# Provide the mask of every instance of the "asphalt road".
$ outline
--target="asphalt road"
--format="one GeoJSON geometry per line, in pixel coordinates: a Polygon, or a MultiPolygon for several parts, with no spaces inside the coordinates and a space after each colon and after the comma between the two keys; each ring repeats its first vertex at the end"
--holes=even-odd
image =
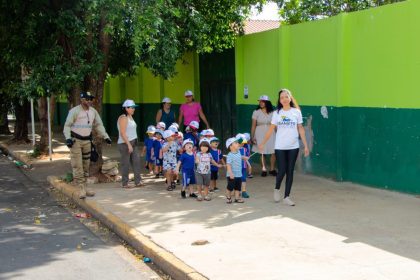
{"type": "Polygon", "coordinates": [[[132,255],[122,246],[112,241],[105,241],[90,230],[54,199],[44,187],[30,180],[25,174],[3,155],[0,155],[0,279],[123,279],[160,279],[154,271],[132,255]]]}

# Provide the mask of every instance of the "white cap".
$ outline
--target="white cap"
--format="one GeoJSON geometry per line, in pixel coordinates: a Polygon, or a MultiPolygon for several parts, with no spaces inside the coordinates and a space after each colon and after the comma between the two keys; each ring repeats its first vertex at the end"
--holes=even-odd
{"type": "Polygon", "coordinates": [[[161,135],[162,137],[163,135],[163,130],[159,129],[156,129],[155,131],[155,135],[157,133],[161,135]]]}
{"type": "Polygon", "coordinates": [[[171,126],[170,125],[168,129],[175,133],[178,133],[178,128],[176,126],[172,125],[171,126]]]}
{"type": "Polygon", "coordinates": [[[194,144],[192,140],[191,139],[187,139],[183,141],[182,146],[183,147],[187,144],[189,143],[194,146],[194,144]]]}
{"type": "Polygon", "coordinates": [[[200,133],[200,135],[205,136],[207,135],[208,131],[206,128],[204,131],[203,129],[200,133]]]}
{"type": "Polygon", "coordinates": [[[203,135],[211,136],[212,138],[214,135],[214,131],[211,129],[207,129],[205,134],[203,132],[203,135]]]}
{"type": "Polygon", "coordinates": [[[171,126],[175,126],[178,130],[179,128],[179,127],[178,123],[175,122],[171,124],[171,126]]]}
{"type": "Polygon", "coordinates": [[[184,96],[193,96],[193,92],[190,90],[186,90],[184,94],[184,96]]]}
{"type": "Polygon", "coordinates": [[[250,134],[248,133],[243,133],[243,135],[244,135],[246,140],[249,141],[250,141],[250,134]]]}
{"type": "Polygon", "coordinates": [[[199,145],[201,145],[201,143],[206,142],[209,144],[210,144],[210,142],[208,138],[204,138],[199,141],[199,145]]]}
{"type": "Polygon", "coordinates": [[[178,137],[183,139],[183,133],[179,131],[178,132],[178,137]]]}
{"type": "Polygon", "coordinates": [[[164,99],[163,97],[162,103],[172,103],[171,99],[167,97],[165,97],[164,99]]]}
{"type": "Polygon", "coordinates": [[[237,134],[235,138],[238,139],[236,140],[242,139],[242,142],[240,143],[247,143],[247,140],[245,135],[241,133],[237,134]]]}
{"type": "Polygon", "coordinates": [[[126,99],[122,105],[122,107],[137,107],[139,106],[135,104],[133,100],[127,99],[127,101],[126,99]]]}
{"type": "Polygon", "coordinates": [[[155,126],[151,125],[147,127],[147,133],[155,133],[156,129],[155,126]]]}
{"type": "Polygon", "coordinates": [[[163,122],[159,122],[156,126],[156,128],[165,130],[166,126],[167,125],[163,122]]]}
{"type": "Polygon", "coordinates": [[[210,141],[210,143],[214,141],[220,142],[220,141],[217,137],[213,137],[209,139],[210,141]]]}
{"type": "Polygon", "coordinates": [[[165,139],[170,137],[174,135],[174,132],[170,130],[166,130],[163,132],[163,136],[165,139]]]}
{"type": "Polygon", "coordinates": [[[232,145],[231,144],[238,141],[237,138],[233,137],[232,137],[226,140],[226,148],[230,149],[228,148],[232,145]]]}
{"type": "Polygon", "coordinates": [[[269,101],[269,97],[266,95],[261,95],[258,100],[259,101],[269,101]]]}
{"type": "Polygon", "coordinates": [[[190,128],[198,129],[199,127],[199,123],[196,121],[191,121],[189,125],[190,128]]]}

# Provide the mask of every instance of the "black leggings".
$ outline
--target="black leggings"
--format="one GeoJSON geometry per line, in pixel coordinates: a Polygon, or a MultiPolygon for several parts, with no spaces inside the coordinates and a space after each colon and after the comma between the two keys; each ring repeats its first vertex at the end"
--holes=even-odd
{"type": "Polygon", "coordinates": [[[288,150],[275,150],[278,172],[276,179],[275,189],[280,189],[281,184],[284,177],[286,174],[286,184],[285,193],[284,197],[289,197],[293,181],[293,177],[294,169],[297,158],[299,152],[299,148],[296,149],[288,150]]]}

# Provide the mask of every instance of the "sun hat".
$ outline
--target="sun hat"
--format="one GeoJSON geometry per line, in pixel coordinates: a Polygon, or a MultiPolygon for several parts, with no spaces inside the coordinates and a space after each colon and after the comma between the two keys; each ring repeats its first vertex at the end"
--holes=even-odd
{"type": "Polygon", "coordinates": [[[230,147],[232,143],[237,142],[238,142],[238,139],[234,137],[232,137],[226,140],[226,148],[230,149],[228,148],[230,147]]]}
{"type": "Polygon", "coordinates": [[[183,141],[182,146],[183,148],[186,144],[190,144],[194,146],[194,144],[192,140],[191,139],[187,139],[183,141]]]}
{"type": "Polygon", "coordinates": [[[155,126],[151,125],[147,127],[147,129],[146,133],[155,133],[156,130],[155,126]]]}
{"type": "Polygon", "coordinates": [[[196,121],[191,121],[189,125],[190,128],[197,129],[199,128],[199,123],[196,121]]]}
{"type": "Polygon", "coordinates": [[[269,101],[269,97],[266,95],[261,95],[258,100],[259,101],[269,101]]]}
{"type": "Polygon", "coordinates": [[[126,107],[124,108],[131,107],[137,107],[139,106],[135,104],[133,100],[127,99],[127,101],[126,99],[122,105],[122,107],[126,107]]]}
{"type": "Polygon", "coordinates": [[[204,138],[199,141],[199,145],[201,145],[201,143],[206,142],[209,144],[210,144],[210,142],[208,138],[204,138]]]}
{"type": "Polygon", "coordinates": [[[172,102],[170,98],[166,97],[164,99],[163,97],[162,103],[171,103],[172,102]]]}
{"type": "Polygon", "coordinates": [[[170,125],[168,129],[175,133],[178,133],[178,128],[176,126],[172,125],[171,126],[170,125]]]}
{"type": "Polygon", "coordinates": [[[170,130],[165,130],[163,133],[163,137],[166,139],[174,135],[174,132],[170,130]]]}
{"type": "Polygon", "coordinates": [[[161,129],[165,130],[166,128],[166,124],[163,122],[159,122],[156,126],[157,129],[161,129]]]}
{"type": "Polygon", "coordinates": [[[211,138],[210,139],[210,143],[215,142],[220,142],[220,141],[217,137],[213,137],[211,138]]]}
{"type": "Polygon", "coordinates": [[[193,96],[193,92],[190,90],[186,90],[184,94],[185,97],[189,96],[193,96]]]}

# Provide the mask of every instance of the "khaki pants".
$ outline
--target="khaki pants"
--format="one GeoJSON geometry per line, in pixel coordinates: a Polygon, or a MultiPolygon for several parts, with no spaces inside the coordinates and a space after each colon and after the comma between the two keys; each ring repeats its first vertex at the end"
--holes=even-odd
{"type": "Polygon", "coordinates": [[[81,140],[73,138],[74,143],[70,151],[71,163],[73,174],[73,181],[79,184],[82,183],[86,183],[86,179],[89,175],[90,158],[91,148],[91,140],[81,140]]]}

